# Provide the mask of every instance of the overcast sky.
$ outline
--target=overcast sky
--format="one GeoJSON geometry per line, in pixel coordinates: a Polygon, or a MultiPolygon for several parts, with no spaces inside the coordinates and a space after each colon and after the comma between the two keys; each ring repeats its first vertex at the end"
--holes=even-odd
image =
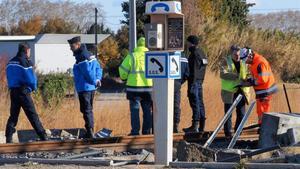
{"type": "MultiPolygon", "coordinates": [[[[250,8],[250,13],[265,13],[282,11],[291,10],[300,10],[300,0],[247,0],[248,3],[256,3],[255,7],[250,8]]],[[[105,25],[106,25],[112,29],[112,30],[116,31],[121,27],[120,20],[124,19],[122,11],[121,4],[121,3],[126,0],[92,0],[92,2],[100,2],[103,6],[103,8],[106,14],[105,13],[106,17],[105,25]]],[[[81,1],[79,0],[73,0],[76,1],[81,1]]]]}

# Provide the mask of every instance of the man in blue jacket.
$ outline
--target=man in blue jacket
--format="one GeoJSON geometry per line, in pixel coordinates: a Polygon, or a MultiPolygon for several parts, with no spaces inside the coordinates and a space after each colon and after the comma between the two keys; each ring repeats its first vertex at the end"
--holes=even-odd
{"type": "Polygon", "coordinates": [[[181,65],[181,79],[176,79],[174,82],[174,118],[173,131],[174,133],[178,133],[179,132],[178,130],[180,119],[181,110],[180,106],[181,102],[181,88],[182,86],[188,78],[189,76],[189,69],[188,60],[184,55],[184,53],[182,53],[182,55],[180,59],[181,65]]]}
{"type": "Polygon", "coordinates": [[[43,127],[40,121],[34,105],[33,101],[31,97],[31,92],[37,89],[37,78],[35,74],[32,66],[32,62],[30,60],[30,47],[25,43],[21,43],[18,48],[18,52],[16,56],[9,61],[6,68],[6,72],[8,84],[10,91],[11,105],[9,118],[7,122],[5,135],[6,137],[6,143],[12,143],[12,135],[16,130],[15,128],[17,124],[20,111],[21,107],[23,109],[27,117],[37,134],[42,141],[47,140],[47,136],[43,127]]]}
{"type": "Polygon", "coordinates": [[[85,121],[86,134],[85,138],[94,138],[94,134],[93,131],[94,127],[93,108],[93,101],[95,93],[96,88],[101,86],[102,69],[99,63],[95,57],[90,55],[92,54],[87,50],[85,45],[80,43],[80,36],[72,38],[68,41],[70,45],[70,49],[72,50],[75,57],[76,61],[73,68],[75,87],[79,97],[80,106],[80,110],[83,114],[83,117],[85,121]]]}

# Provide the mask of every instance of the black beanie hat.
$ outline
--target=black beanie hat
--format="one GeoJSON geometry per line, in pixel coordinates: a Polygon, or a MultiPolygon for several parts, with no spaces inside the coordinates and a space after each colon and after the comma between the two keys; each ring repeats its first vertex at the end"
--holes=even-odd
{"type": "Polygon", "coordinates": [[[192,35],[188,37],[187,40],[189,42],[194,45],[198,45],[199,43],[199,38],[197,37],[198,36],[192,35]]]}

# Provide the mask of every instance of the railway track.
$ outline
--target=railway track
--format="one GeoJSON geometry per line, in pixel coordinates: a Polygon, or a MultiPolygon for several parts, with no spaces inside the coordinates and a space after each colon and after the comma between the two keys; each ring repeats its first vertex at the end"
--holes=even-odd
{"type": "MultiPolygon", "coordinates": [[[[81,139],[83,140],[76,140],[54,141],[33,142],[25,143],[4,144],[0,144],[0,154],[15,153],[33,152],[46,151],[53,151],[74,152],[88,149],[89,148],[110,149],[121,152],[122,151],[127,151],[135,149],[146,149],[154,147],[154,139],[153,135],[144,135],[140,136],[124,136],[105,138],[100,138],[87,140],[81,139]]],[[[184,140],[191,142],[202,142],[206,141],[212,132],[206,132],[202,134],[200,133],[195,133],[183,134],[185,133],[174,134],[173,139],[174,143],[184,140]]],[[[256,134],[256,130],[249,131],[245,131],[240,137],[240,139],[247,140],[253,140],[258,139],[258,135],[256,134]]],[[[216,140],[224,140],[225,138],[223,133],[219,133],[216,138],[216,140]]]]}

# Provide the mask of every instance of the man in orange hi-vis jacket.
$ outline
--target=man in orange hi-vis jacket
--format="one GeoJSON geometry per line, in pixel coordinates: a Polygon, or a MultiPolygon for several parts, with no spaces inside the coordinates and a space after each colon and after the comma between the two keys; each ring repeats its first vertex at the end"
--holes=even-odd
{"type": "Polygon", "coordinates": [[[270,102],[273,94],[277,92],[279,90],[278,89],[275,83],[275,79],[270,66],[269,62],[262,56],[258,54],[253,52],[252,49],[248,48],[243,48],[240,52],[241,58],[247,58],[246,63],[250,65],[250,70],[252,77],[251,79],[248,79],[240,84],[240,86],[253,86],[256,94],[257,108],[258,120],[258,124],[262,123],[263,112],[264,113],[270,112],[271,107],[270,102]]]}

